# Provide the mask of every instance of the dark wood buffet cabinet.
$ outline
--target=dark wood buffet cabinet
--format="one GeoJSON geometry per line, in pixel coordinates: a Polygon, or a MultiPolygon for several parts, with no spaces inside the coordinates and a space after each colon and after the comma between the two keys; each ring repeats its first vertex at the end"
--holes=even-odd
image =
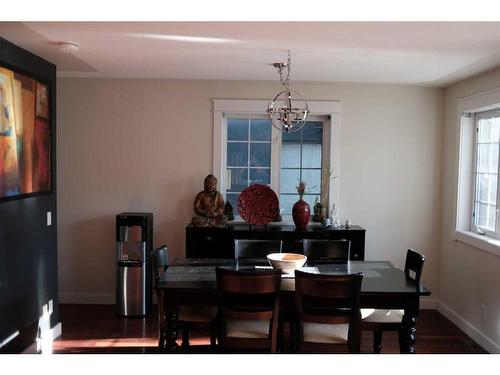
{"type": "Polygon", "coordinates": [[[234,239],[252,239],[283,240],[283,252],[289,252],[302,253],[302,239],[346,239],[351,241],[351,249],[350,256],[351,260],[364,260],[365,236],[365,229],[358,226],[343,227],[338,229],[324,229],[318,224],[309,224],[305,230],[298,230],[294,225],[277,223],[270,224],[266,227],[262,226],[252,226],[242,223],[235,223],[227,228],[200,228],[194,227],[190,223],[186,228],[186,258],[234,258],[234,239]]]}

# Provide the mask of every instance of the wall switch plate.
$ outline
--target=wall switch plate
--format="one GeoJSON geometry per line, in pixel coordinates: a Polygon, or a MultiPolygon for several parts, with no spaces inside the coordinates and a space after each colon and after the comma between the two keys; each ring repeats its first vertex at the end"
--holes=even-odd
{"type": "Polygon", "coordinates": [[[51,211],[48,211],[47,214],[47,226],[51,226],[52,224],[52,220],[51,211]]]}

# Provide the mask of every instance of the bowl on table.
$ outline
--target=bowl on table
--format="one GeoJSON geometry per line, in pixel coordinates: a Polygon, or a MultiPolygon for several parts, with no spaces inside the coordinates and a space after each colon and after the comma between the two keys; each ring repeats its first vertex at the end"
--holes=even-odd
{"type": "Polygon", "coordinates": [[[266,255],[269,262],[274,269],[281,269],[283,273],[291,273],[295,270],[301,268],[305,263],[307,259],[306,255],[291,253],[274,253],[266,255]]]}

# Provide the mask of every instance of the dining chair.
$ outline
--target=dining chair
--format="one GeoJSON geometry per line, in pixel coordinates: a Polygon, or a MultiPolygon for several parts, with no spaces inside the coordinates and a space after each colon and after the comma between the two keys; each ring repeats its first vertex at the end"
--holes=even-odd
{"type": "Polygon", "coordinates": [[[282,253],[282,240],[248,240],[236,239],[234,241],[235,255],[235,259],[248,258],[265,258],[268,254],[275,253],[282,253]]]}
{"type": "MultiPolygon", "coordinates": [[[[404,312],[404,310],[398,309],[362,309],[362,314],[363,318],[361,324],[361,330],[372,331],[374,340],[373,349],[373,353],[381,353],[382,347],[382,335],[384,331],[400,331],[402,327],[402,323],[404,312]]],[[[406,275],[406,277],[414,281],[417,288],[419,288],[425,257],[425,256],[417,252],[412,249],[408,249],[407,252],[404,271],[406,275]]]]}
{"type": "MultiPolygon", "coordinates": [[[[182,332],[182,349],[185,350],[189,349],[190,343],[190,329],[208,330],[210,333],[210,342],[211,348],[215,350],[216,344],[216,323],[217,307],[206,305],[180,305],[178,313],[178,326],[182,332]]],[[[155,288],[157,296],[157,301],[161,301],[160,295],[161,291],[156,286],[161,276],[168,267],[169,263],[168,258],[168,249],[166,245],[153,250],[152,259],[153,270],[155,282],[155,288]]],[[[165,319],[169,308],[165,303],[163,307],[164,316],[160,316],[160,319],[165,319]]]]}
{"type": "Polygon", "coordinates": [[[332,240],[303,239],[303,254],[307,256],[308,260],[317,261],[329,261],[342,262],[346,263],[349,259],[351,242],[348,239],[332,240]]]}
{"type": "Polygon", "coordinates": [[[281,270],[239,271],[217,267],[216,272],[217,287],[219,296],[218,313],[218,338],[220,351],[235,350],[256,350],[277,353],[278,320],[280,303],[279,296],[281,281],[281,270]]]}
{"type": "Polygon", "coordinates": [[[295,270],[295,321],[293,333],[294,351],[315,353],[324,352],[334,352],[342,349],[351,353],[358,353],[360,349],[360,291],[363,275],[360,273],[343,275],[314,274],[295,270]]]}

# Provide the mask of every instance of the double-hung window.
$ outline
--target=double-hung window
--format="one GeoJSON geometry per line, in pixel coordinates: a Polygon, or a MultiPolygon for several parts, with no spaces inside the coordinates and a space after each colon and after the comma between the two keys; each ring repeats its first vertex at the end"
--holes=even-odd
{"type": "Polygon", "coordinates": [[[226,117],[225,136],[225,198],[236,209],[239,194],[248,186],[254,184],[265,184],[271,186],[279,196],[281,215],[291,215],[293,205],[298,199],[297,187],[302,180],[306,183],[306,191],[304,198],[312,208],[316,201],[320,201],[325,188],[322,179],[324,139],[323,135],[324,119],[317,117],[313,120],[307,122],[303,128],[296,132],[282,133],[274,129],[269,119],[255,116],[248,117],[236,116],[230,116],[226,117]]]}
{"type": "Polygon", "coordinates": [[[480,233],[484,233],[493,237],[500,238],[498,207],[500,207],[498,190],[500,139],[500,111],[495,111],[480,112],[475,114],[474,118],[475,128],[474,155],[474,170],[473,181],[474,187],[472,199],[472,212],[471,229],[480,233]]]}
{"type": "Polygon", "coordinates": [[[456,224],[453,234],[454,239],[475,247],[500,256],[500,217],[499,213],[500,203],[499,179],[500,131],[500,89],[459,99],[457,103],[457,116],[459,123],[458,174],[456,224]]]}
{"type": "Polygon", "coordinates": [[[246,187],[256,183],[268,185],[274,190],[279,199],[281,214],[286,222],[290,220],[293,205],[299,198],[297,190],[300,181],[306,182],[306,193],[304,198],[312,208],[317,199],[327,209],[335,203],[338,210],[338,178],[339,174],[340,114],[341,106],[340,102],[320,101],[312,101],[308,102],[311,113],[305,126],[297,132],[286,133],[274,128],[265,111],[269,102],[262,100],[214,99],[214,139],[213,172],[219,179],[219,189],[225,200],[231,203],[237,216],[237,202],[240,194],[246,187]]]}

